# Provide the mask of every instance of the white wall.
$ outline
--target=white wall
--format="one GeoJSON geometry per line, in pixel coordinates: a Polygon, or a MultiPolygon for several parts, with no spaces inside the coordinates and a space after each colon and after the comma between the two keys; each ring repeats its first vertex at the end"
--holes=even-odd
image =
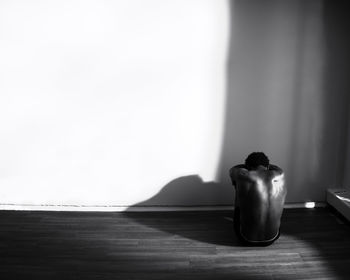
{"type": "Polygon", "coordinates": [[[202,179],[210,181],[214,179],[219,158],[224,115],[225,81],[226,62],[229,33],[229,9],[226,1],[194,0],[159,0],[79,1],[75,0],[39,1],[16,1],[0,1],[0,203],[35,204],[131,205],[155,194],[167,183],[178,177],[197,173],[202,179]]]}
{"type": "Polygon", "coordinates": [[[320,0],[303,1],[251,0],[186,0],[52,1],[0,1],[0,204],[127,205],[232,205],[234,194],[228,178],[228,170],[233,164],[241,163],[251,151],[265,151],[273,163],[280,165],[286,172],[288,188],[287,202],[324,201],[326,189],[338,183],[343,163],[340,155],[344,148],[345,105],[344,93],[348,91],[344,68],[338,68],[342,55],[335,41],[338,27],[333,21],[339,17],[320,0]]]}

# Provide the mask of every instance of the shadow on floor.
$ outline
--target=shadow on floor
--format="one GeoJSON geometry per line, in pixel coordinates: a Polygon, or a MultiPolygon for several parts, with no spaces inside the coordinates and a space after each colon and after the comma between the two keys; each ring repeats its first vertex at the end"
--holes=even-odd
{"type": "MultiPolygon", "coordinates": [[[[336,277],[336,279],[346,279],[345,275],[349,275],[350,271],[350,226],[329,208],[325,209],[286,209],[282,217],[281,232],[281,238],[270,246],[261,248],[248,248],[240,245],[234,233],[233,226],[233,211],[208,211],[170,212],[165,213],[161,212],[126,212],[121,215],[155,232],[163,232],[172,239],[193,241],[196,246],[208,246],[218,251],[223,250],[230,255],[235,254],[239,256],[248,254],[252,259],[256,258],[259,263],[265,254],[268,261],[270,255],[280,255],[280,259],[272,259],[276,263],[271,265],[271,269],[262,269],[262,275],[257,276],[253,270],[242,274],[241,271],[236,271],[239,279],[251,279],[255,277],[261,279],[275,279],[270,275],[265,275],[266,271],[270,271],[276,279],[289,279],[295,274],[299,276],[310,271],[315,279],[320,279],[324,277],[336,277]],[[273,268],[278,262],[280,266],[284,265],[286,269],[281,271],[280,267],[276,269],[276,273],[273,268]],[[316,272],[309,266],[324,267],[316,272]],[[248,253],[256,250],[256,257],[248,253]]],[[[180,204],[189,201],[195,201],[196,197],[205,198],[218,187],[215,183],[204,184],[197,175],[177,179],[166,185],[159,193],[147,200],[133,206],[129,210],[136,206],[153,205],[170,197],[178,199],[182,196],[184,200],[175,200],[180,204]]],[[[219,271],[223,272],[222,277],[225,278],[230,270],[224,268],[219,271]]],[[[248,263],[252,260],[247,258],[248,263]]]]}
{"type": "Polygon", "coordinates": [[[145,212],[123,213],[0,211],[0,279],[226,279],[346,279],[350,272],[350,226],[327,209],[289,209],[284,212],[280,239],[270,247],[257,248],[239,246],[233,232],[230,214],[224,211],[206,212],[145,212]]]}
{"type": "MultiPolygon", "coordinates": [[[[170,206],[175,207],[177,206],[187,208],[189,212],[193,206],[213,206],[213,202],[227,200],[227,193],[231,199],[231,205],[224,205],[232,208],[233,204],[234,192],[232,187],[228,187],[214,182],[205,182],[197,175],[178,177],[170,182],[160,190],[157,194],[146,200],[129,207],[124,214],[127,217],[137,221],[140,214],[132,212],[139,207],[144,206],[147,211],[147,206],[170,206]]],[[[187,213],[186,219],[179,219],[178,213],[167,213],[168,223],[154,224],[154,219],[158,217],[162,220],[162,213],[148,213],[152,219],[148,219],[141,214],[142,219],[138,222],[150,227],[155,227],[160,230],[166,231],[175,236],[180,235],[189,239],[194,239],[205,243],[223,245],[236,245],[237,241],[233,234],[232,219],[233,221],[233,211],[225,211],[225,214],[219,217],[211,212],[206,212],[204,219],[206,223],[203,223],[203,216],[198,216],[198,212],[187,213]],[[182,223],[180,227],[173,227],[177,222],[182,223]],[[204,232],[207,234],[199,236],[198,232],[204,232]],[[203,226],[207,228],[203,230],[203,226]]]]}

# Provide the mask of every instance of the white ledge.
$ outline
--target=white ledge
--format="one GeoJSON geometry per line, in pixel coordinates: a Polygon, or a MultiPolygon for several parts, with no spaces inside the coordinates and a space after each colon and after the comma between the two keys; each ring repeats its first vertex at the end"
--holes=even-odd
{"type": "Polygon", "coordinates": [[[328,189],[327,192],[327,202],[332,206],[346,218],[346,219],[350,221],[350,191],[346,189],[328,189]]]}

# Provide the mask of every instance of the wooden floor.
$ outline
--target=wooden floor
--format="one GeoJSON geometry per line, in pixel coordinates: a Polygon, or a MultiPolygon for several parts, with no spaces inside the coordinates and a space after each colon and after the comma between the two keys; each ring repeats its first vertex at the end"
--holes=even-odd
{"type": "Polygon", "coordinates": [[[300,209],[284,210],[280,239],[273,245],[263,248],[243,247],[238,244],[232,228],[232,213],[228,212],[112,213],[70,212],[32,212],[0,211],[0,279],[189,279],[346,279],[350,279],[350,226],[327,208],[323,209],[300,209]]]}

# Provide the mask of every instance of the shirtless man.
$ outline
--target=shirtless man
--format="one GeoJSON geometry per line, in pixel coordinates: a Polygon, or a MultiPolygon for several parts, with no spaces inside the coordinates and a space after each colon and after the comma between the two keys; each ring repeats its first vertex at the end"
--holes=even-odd
{"type": "Polygon", "coordinates": [[[234,228],[237,235],[241,242],[246,245],[259,246],[266,246],[271,244],[279,238],[280,220],[282,215],[284,203],[287,192],[284,183],[284,175],[282,169],[274,165],[269,164],[269,160],[265,154],[260,152],[256,152],[249,155],[245,161],[245,164],[235,166],[230,169],[230,175],[232,182],[236,190],[236,197],[234,219],[234,228]]]}

